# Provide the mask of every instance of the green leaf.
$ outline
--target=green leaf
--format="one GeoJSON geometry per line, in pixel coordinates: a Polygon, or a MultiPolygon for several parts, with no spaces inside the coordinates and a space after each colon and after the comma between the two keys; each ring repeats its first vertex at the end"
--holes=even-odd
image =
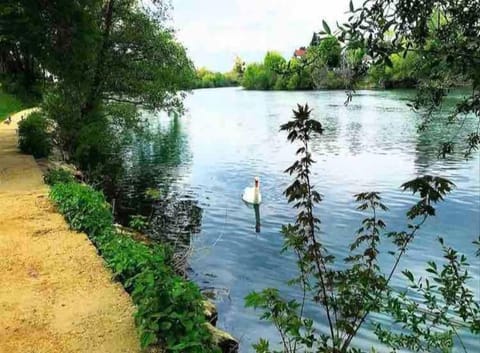
{"type": "Polygon", "coordinates": [[[384,61],[385,65],[391,68],[393,67],[393,64],[391,60],[387,55],[384,59],[384,61]]]}
{"type": "Polygon", "coordinates": [[[143,332],[141,335],[141,346],[144,348],[149,346],[157,342],[157,338],[155,334],[151,332],[143,332]]]}
{"type": "Polygon", "coordinates": [[[172,326],[173,325],[169,322],[162,322],[160,326],[160,328],[164,331],[165,331],[169,330],[172,326]]]}
{"type": "Polygon", "coordinates": [[[402,273],[412,282],[414,282],[414,276],[411,271],[407,270],[402,271],[402,273]]]}
{"type": "Polygon", "coordinates": [[[331,34],[331,30],[326,21],[324,20],[322,20],[322,24],[324,29],[326,33],[330,35],[331,34]]]}

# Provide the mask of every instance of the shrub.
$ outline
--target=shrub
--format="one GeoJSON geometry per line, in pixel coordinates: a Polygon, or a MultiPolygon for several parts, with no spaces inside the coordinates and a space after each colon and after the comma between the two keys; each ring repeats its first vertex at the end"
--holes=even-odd
{"type": "Polygon", "coordinates": [[[142,215],[134,215],[130,217],[129,226],[133,229],[137,230],[138,231],[144,231],[148,226],[148,218],[142,215]]]}
{"type": "Polygon", "coordinates": [[[19,147],[21,151],[28,154],[32,154],[36,158],[46,157],[50,154],[52,145],[51,144],[51,137],[48,131],[49,123],[42,114],[38,112],[33,112],[25,119],[19,123],[19,147]]]}
{"type": "Polygon", "coordinates": [[[73,229],[86,232],[95,242],[97,237],[110,231],[113,232],[113,217],[111,213],[109,205],[105,200],[103,194],[94,190],[90,187],[77,183],[72,183],[62,184],[53,185],[51,192],[51,197],[57,204],[59,210],[65,217],[73,229]]]}
{"type": "Polygon", "coordinates": [[[169,352],[213,352],[218,350],[213,347],[211,336],[205,325],[206,321],[203,308],[203,298],[197,286],[174,273],[170,265],[171,251],[166,246],[158,244],[151,246],[136,241],[115,231],[111,210],[102,193],[96,191],[86,185],[71,182],[53,184],[50,196],[73,229],[85,232],[100,251],[108,267],[113,271],[115,279],[121,282],[125,288],[131,295],[134,303],[138,309],[135,318],[143,347],[158,343],[165,345],[169,352]]]}
{"type": "Polygon", "coordinates": [[[58,169],[54,169],[48,170],[48,171],[44,177],[44,181],[49,185],[53,185],[59,183],[66,183],[73,182],[75,181],[74,177],[71,172],[65,169],[59,168],[58,169]]]}

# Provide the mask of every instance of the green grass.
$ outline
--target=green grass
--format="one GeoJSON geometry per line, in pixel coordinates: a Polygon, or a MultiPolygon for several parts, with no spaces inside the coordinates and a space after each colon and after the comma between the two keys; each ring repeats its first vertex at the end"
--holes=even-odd
{"type": "Polygon", "coordinates": [[[13,95],[5,93],[0,86],[0,121],[2,121],[7,118],[10,114],[17,112],[23,109],[24,107],[23,103],[13,95]]]}

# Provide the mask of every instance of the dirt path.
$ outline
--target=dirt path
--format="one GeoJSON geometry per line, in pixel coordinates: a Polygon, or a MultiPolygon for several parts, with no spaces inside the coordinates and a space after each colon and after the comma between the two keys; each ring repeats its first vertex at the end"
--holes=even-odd
{"type": "Polygon", "coordinates": [[[47,197],[48,189],[43,183],[41,172],[31,156],[22,155],[17,152],[16,123],[25,110],[13,116],[13,122],[9,125],[0,122],[0,353],[67,353],[71,352],[94,353],[140,352],[138,340],[132,315],[134,308],[129,297],[118,283],[111,281],[111,274],[104,266],[94,247],[85,235],[70,231],[62,216],[55,212],[47,197]]]}

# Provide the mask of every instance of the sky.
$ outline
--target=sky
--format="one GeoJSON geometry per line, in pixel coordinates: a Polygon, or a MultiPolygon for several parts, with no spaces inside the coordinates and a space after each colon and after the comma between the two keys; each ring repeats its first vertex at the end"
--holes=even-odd
{"type": "Polygon", "coordinates": [[[349,0],[172,0],[173,8],[171,15],[179,40],[186,46],[189,55],[197,68],[206,67],[211,70],[225,72],[230,70],[237,55],[247,62],[261,61],[267,51],[272,50],[278,51],[286,57],[290,57],[296,48],[308,45],[314,32],[322,29],[322,20],[326,20],[330,27],[334,29],[336,21],[342,22],[348,17],[345,13],[349,7],[349,0]]]}

